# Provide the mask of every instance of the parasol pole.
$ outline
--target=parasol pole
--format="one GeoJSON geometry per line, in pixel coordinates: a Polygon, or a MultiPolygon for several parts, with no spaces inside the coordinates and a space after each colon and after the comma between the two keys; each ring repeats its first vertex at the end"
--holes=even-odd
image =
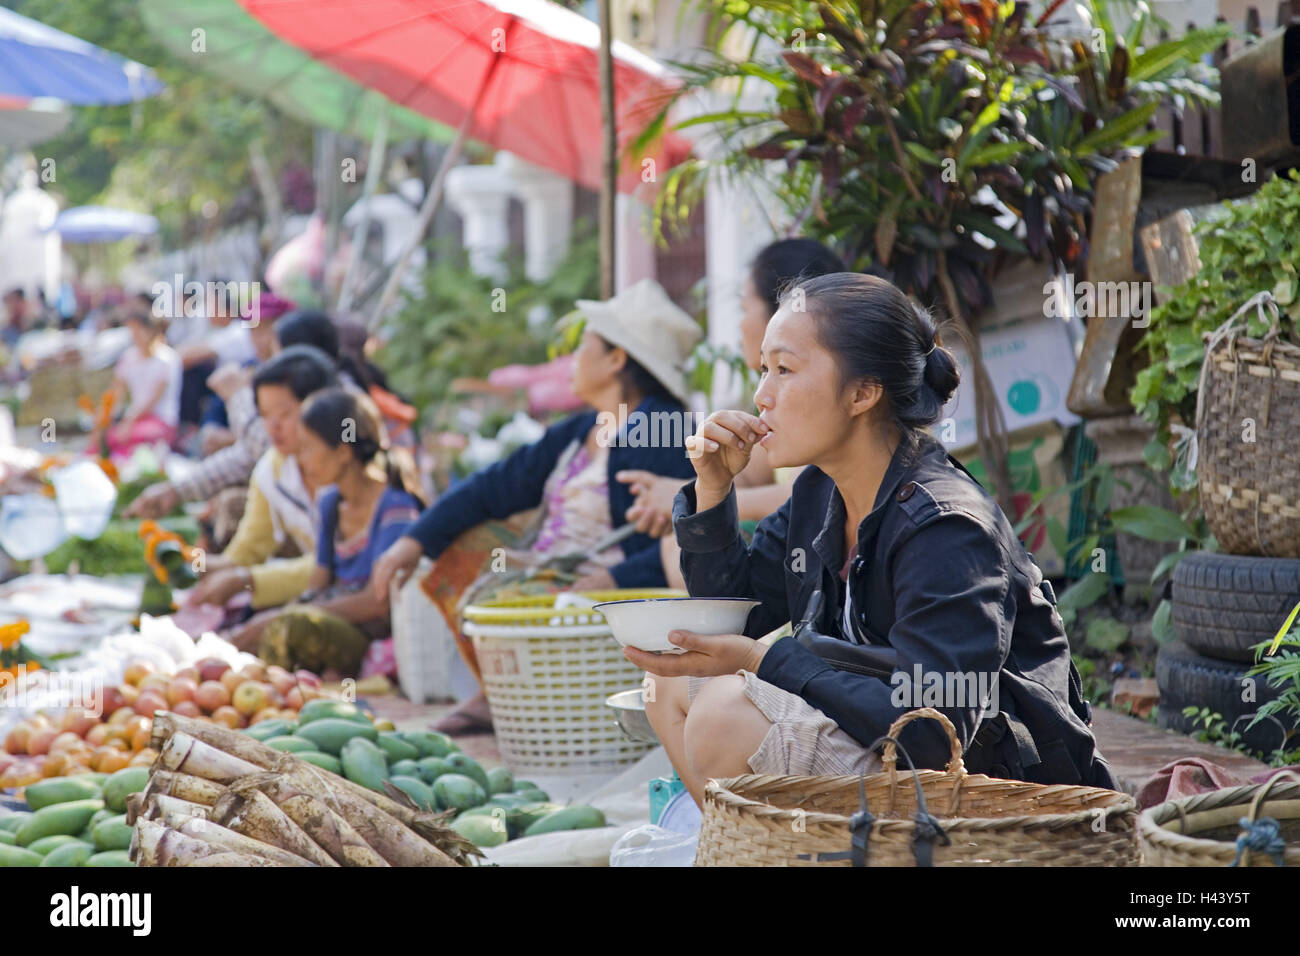
{"type": "Polygon", "coordinates": [[[361,201],[363,205],[361,217],[354,231],[348,262],[340,290],[336,311],[341,315],[346,314],[354,298],[352,287],[359,266],[372,217],[372,203],[386,151],[390,112],[386,104],[377,118],[364,181],[361,201]]]}
{"type": "Polygon", "coordinates": [[[473,101],[441,162],[422,204],[416,228],[410,240],[395,263],[377,305],[369,318],[368,327],[374,329],[392,304],[412,256],[421,243],[441,203],[445,177],[458,161],[479,106],[508,47],[509,37],[517,19],[511,15],[506,24],[502,49],[497,51],[477,90],[473,101]]]}
{"type": "Polygon", "coordinates": [[[615,110],[613,57],[611,44],[612,38],[611,0],[598,0],[600,36],[599,61],[599,75],[602,118],[602,169],[599,216],[600,264],[601,298],[606,299],[612,298],[615,292],[615,238],[616,212],[615,197],[617,173],[617,136],[615,110]]]}

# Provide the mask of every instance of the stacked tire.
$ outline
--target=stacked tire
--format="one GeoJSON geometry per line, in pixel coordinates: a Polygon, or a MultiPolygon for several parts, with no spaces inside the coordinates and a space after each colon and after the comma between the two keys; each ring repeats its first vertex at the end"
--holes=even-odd
{"type": "Polygon", "coordinates": [[[1246,730],[1258,708],[1279,696],[1282,690],[1270,686],[1263,675],[1247,676],[1255,662],[1257,645],[1270,643],[1300,596],[1300,559],[1259,557],[1196,551],[1181,560],[1174,570],[1171,621],[1177,639],[1159,648],[1155,673],[1160,693],[1159,725],[1189,734],[1205,728],[1194,716],[1184,716],[1183,709],[1189,706],[1220,714],[1228,730],[1242,732],[1245,747],[1269,755],[1283,743],[1286,732],[1296,729],[1296,718],[1278,714],[1246,730]]]}

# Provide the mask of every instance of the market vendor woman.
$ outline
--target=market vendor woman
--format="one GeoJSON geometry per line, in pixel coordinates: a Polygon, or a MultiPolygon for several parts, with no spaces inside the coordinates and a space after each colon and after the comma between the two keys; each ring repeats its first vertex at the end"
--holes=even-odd
{"type": "MultiPolygon", "coordinates": [[[[927,431],[960,382],[954,358],[939,342],[931,318],[890,283],[870,276],[837,272],[809,280],[787,294],[764,334],[756,417],[739,411],[716,411],[687,442],[697,476],[674,502],[674,527],[691,595],[745,597],[761,602],[750,614],[744,635],[669,634],[687,653],[661,656],[626,648],[626,655],[652,675],[647,713],[681,778],[698,802],[706,780],[750,773],[813,775],[870,773],[880,768],[879,754],[868,749],[903,712],[935,704],[956,726],[970,772],[1043,783],[1115,786],[1089,728],[1090,715],[1051,591],[997,504],[927,431]],[[754,444],[762,444],[774,467],[809,465],[795,482],[789,502],[760,523],[748,548],[739,534],[733,478],[745,467],[754,444]],[[841,642],[894,655],[891,679],[852,671],[852,649],[841,642]],[[755,641],[789,620],[815,639],[782,638],[769,645],[755,641]]],[[[913,721],[899,737],[917,767],[942,768],[949,747],[937,721],[913,721]]]]}

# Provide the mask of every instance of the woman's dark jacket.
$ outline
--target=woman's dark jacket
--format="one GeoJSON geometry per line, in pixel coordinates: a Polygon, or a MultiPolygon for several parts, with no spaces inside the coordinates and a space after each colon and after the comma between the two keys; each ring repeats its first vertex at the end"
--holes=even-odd
{"type": "MultiPolygon", "coordinates": [[[[546,482],[564,451],[574,440],[582,442],[599,422],[611,441],[607,469],[608,495],[612,528],[626,524],[626,512],[634,500],[630,486],[614,479],[620,470],[642,470],[683,480],[695,475],[683,443],[694,431],[690,414],[678,403],[652,398],[641,402],[621,423],[611,416],[602,422],[596,412],[579,413],[550,426],[537,442],[520,448],[502,460],[480,470],[453,484],[420,516],[406,535],[419,541],[425,554],[435,560],[464,531],[490,519],[502,519],[540,505],[546,482]]],[[[620,588],[666,587],[658,540],[642,533],[634,533],[620,543],[626,559],[608,569],[620,588]]]]}
{"type": "MultiPolygon", "coordinates": [[[[862,521],[848,582],[862,642],[893,647],[898,660],[891,682],[837,669],[791,637],[776,641],[765,654],[756,676],[805,699],[866,747],[879,738],[899,715],[926,702],[925,686],[951,688],[938,708],[955,724],[969,771],[1045,783],[1116,786],[1089,728],[1090,714],[1050,587],[994,499],[932,438],[925,435],[911,455],[901,443],[886,473],[871,513],[862,521]],[[982,704],[959,688],[975,686],[979,673],[996,692],[996,715],[981,720],[982,704]]],[[[842,639],[845,504],[830,477],[810,466],[795,481],[789,502],[761,522],[748,549],[739,535],[735,491],[719,505],[697,515],[694,484],[684,487],[675,501],[674,524],[684,577],[692,595],[745,597],[762,602],[751,614],[744,633],[757,638],[788,621],[801,622],[816,589],[823,588],[822,614],[810,624],[818,633],[842,639]]],[[[941,768],[949,758],[949,746],[937,721],[917,720],[905,727],[900,740],[918,767],[941,768]]]]}

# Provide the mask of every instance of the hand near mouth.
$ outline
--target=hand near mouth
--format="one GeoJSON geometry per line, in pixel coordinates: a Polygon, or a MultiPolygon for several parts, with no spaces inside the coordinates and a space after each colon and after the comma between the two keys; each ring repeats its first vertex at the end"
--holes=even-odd
{"type": "Polygon", "coordinates": [[[722,410],[713,413],[702,422],[696,434],[686,439],[686,448],[697,474],[697,490],[725,496],[733,480],[748,464],[754,445],[759,443],[771,433],[771,427],[755,416],[738,410],[722,410]]]}

